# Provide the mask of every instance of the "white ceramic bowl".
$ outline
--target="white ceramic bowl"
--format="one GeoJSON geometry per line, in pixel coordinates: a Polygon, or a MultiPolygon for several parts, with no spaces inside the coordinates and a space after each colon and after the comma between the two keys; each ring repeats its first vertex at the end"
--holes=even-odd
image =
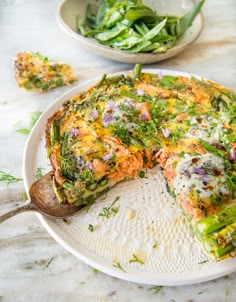
{"type": "MultiPolygon", "coordinates": [[[[175,46],[164,53],[159,53],[155,54],[149,53],[145,53],[131,54],[123,51],[99,44],[95,39],[83,37],[78,31],[76,24],[76,15],[84,16],[86,10],[87,4],[98,5],[102,1],[94,0],[64,0],[58,8],[57,17],[57,21],[62,29],[71,36],[80,42],[80,44],[92,52],[98,55],[117,61],[127,63],[136,63],[147,64],[161,61],[176,55],[182,51],[197,39],[201,32],[202,31],[204,22],[202,13],[198,14],[193,23],[182,37],[179,38],[175,46]]],[[[151,0],[147,0],[143,2],[155,10],[158,14],[165,15],[164,14],[181,16],[191,9],[194,4],[193,0],[161,0],[155,1],[151,0]]]]}

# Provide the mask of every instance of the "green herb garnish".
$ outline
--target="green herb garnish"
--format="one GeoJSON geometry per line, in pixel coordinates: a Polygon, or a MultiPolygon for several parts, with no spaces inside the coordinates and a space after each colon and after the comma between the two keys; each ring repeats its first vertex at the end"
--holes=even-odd
{"type": "Polygon", "coordinates": [[[91,224],[89,224],[88,229],[91,233],[92,232],[94,231],[94,226],[91,224]]]}
{"type": "Polygon", "coordinates": [[[44,270],[49,267],[49,266],[54,259],[54,257],[52,257],[42,269],[43,270],[44,270]]]}
{"type": "Polygon", "coordinates": [[[105,74],[103,74],[101,78],[97,84],[97,88],[100,88],[101,87],[103,83],[106,78],[107,75],[105,74]]]}
{"type": "Polygon", "coordinates": [[[208,262],[210,260],[207,259],[205,260],[204,260],[200,262],[197,263],[199,264],[203,264],[208,262]]]}
{"type": "Polygon", "coordinates": [[[160,146],[161,144],[158,131],[157,126],[153,120],[148,120],[150,121],[140,122],[135,130],[135,134],[136,134],[138,139],[140,139],[140,140],[144,146],[149,146],[151,142],[153,145],[153,142],[156,146],[160,146]]]}
{"type": "Polygon", "coordinates": [[[30,119],[29,128],[22,128],[15,130],[18,132],[25,135],[28,135],[31,131],[35,124],[39,118],[41,116],[42,112],[37,111],[32,113],[31,114],[30,119]]]}
{"type": "Polygon", "coordinates": [[[145,172],[144,171],[140,171],[139,173],[139,177],[142,178],[146,177],[145,176],[145,172]]]}
{"type": "Polygon", "coordinates": [[[174,198],[176,197],[176,193],[175,195],[174,191],[171,190],[168,184],[166,184],[166,188],[168,193],[174,198]]]}
{"type": "Polygon", "coordinates": [[[131,260],[130,258],[129,263],[137,262],[141,264],[144,264],[144,262],[138,258],[135,254],[133,254],[131,260]]]}
{"type": "Polygon", "coordinates": [[[119,209],[118,207],[114,207],[114,204],[118,201],[120,197],[118,195],[112,203],[111,206],[107,207],[105,207],[103,208],[101,213],[99,213],[99,217],[100,216],[107,218],[107,219],[111,217],[111,216],[115,216],[118,213],[119,209]]]}
{"type": "Polygon", "coordinates": [[[88,213],[91,207],[95,202],[95,198],[92,196],[87,199],[85,209],[86,207],[86,212],[88,213]]]}
{"type": "Polygon", "coordinates": [[[162,286],[154,286],[150,288],[147,290],[151,290],[156,294],[164,287],[162,286]]]}
{"type": "Polygon", "coordinates": [[[226,172],[226,177],[227,175],[226,184],[232,195],[233,200],[236,196],[236,175],[234,175],[231,173],[227,171],[226,172]]]}
{"type": "Polygon", "coordinates": [[[22,179],[23,178],[18,178],[2,171],[0,171],[0,181],[8,182],[6,183],[8,184],[21,181],[22,179]]]}
{"type": "Polygon", "coordinates": [[[115,262],[117,263],[113,263],[113,265],[111,265],[121,270],[126,273],[126,272],[123,268],[119,262],[115,262]]]}
{"type": "Polygon", "coordinates": [[[35,178],[38,179],[42,177],[43,176],[42,171],[44,168],[38,167],[37,166],[35,173],[35,178]]]}
{"type": "Polygon", "coordinates": [[[177,129],[175,131],[171,131],[170,139],[172,144],[172,145],[176,146],[176,144],[178,141],[178,139],[179,141],[182,137],[183,139],[184,133],[183,129],[179,128],[175,128],[177,129]]]}
{"type": "Polygon", "coordinates": [[[131,134],[130,134],[122,123],[121,122],[118,126],[117,124],[117,128],[114,129],[112,134],[116,137],[119,137],[122,141],[124,143],[128,145],[130,145],[131,141],[131,134]]]}
{"type": "Polygon", "coordinates": [[[77,282],[81,285],[85,285],[87,283],[83,281],[79,281],[81,282],[77,282]]]}
{"type": "Polygon", "coordinates": [[[156,249],[158,247],[158,243],[156,242],[155,242],[152,247],[154,249],[156,249]]]}
{"type": "Polygon", "coordinates": [[[22,192],[22,200],[23,202],[27,200],[28,198],[26,192],[24,192],[26,191],[22,192]]]}
{"type": "Polygon", "coordinates": [[[201,144],[205,149],[207,151],[219,157],[224,158],[225,158],[225,152],[219,150],[215,147],[213,146],[201,139],[199,139],[199,141],[201,144]]]}
{"type": "Polygon", "coordinates": [[[229,286],[227,283],[226,292],[226,298],[227,298],[226,302],[229,302],[229,298],[230,290],[229,286]]]}
{"type": "Polygon", "coordinates": [[[160,86],[161,86],[166,89],[169,89],[175,87],[175,82],[177,78],[177,77],[169,75],[166,75],[162,77],[159,82],[160,86]]]}

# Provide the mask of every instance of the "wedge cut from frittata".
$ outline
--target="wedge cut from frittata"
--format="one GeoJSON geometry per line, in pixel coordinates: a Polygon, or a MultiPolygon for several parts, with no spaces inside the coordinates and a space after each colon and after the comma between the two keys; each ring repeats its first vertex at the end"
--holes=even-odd
{"type": "Polygon", "coordinates": [[[236,98],[236,94],[230,90],[210,81],[187,77],[147,73],[141,73],[140,66],[136,65],[134,74],[122,75],[109,78],[103,77],[101,81],[94,86],[65,102],[62,107],[48,120],[46,128],[46,145],[53,170],[53,186],[59,201],[63,203],[74,203],[80,205],[90,205],[103,192],[121,181],[143,176],[143,169],[159,165],[167,182],[167,188],[181,208],[194,236],[205,252],[213,258],[219,260],[229,257],[236,257],[236,98]]]}
{"type": "Polygon", "coordinates": [[[65,85],[69,85],[75,81],[76,77],[72,68],[68,65],[61,62],[56,62],[38,53],[30,52],[23,52],[17,54],[14,62],[15,74],[15,78],[19,86],[27,90],[32,91],[42,92],[47,91],[51,89],[65,85]]]}

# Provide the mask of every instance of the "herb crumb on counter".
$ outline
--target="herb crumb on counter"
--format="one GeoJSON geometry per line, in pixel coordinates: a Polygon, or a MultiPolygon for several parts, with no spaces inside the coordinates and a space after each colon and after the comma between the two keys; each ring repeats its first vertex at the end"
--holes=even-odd
{"type": "Polygon", "coordinates": [[[18,178],[3,171],[0,171],[0,182],[2,181],[7,183],[8,184],[15,182],[23,181],[22,180],[22,178],[18,178]]]}

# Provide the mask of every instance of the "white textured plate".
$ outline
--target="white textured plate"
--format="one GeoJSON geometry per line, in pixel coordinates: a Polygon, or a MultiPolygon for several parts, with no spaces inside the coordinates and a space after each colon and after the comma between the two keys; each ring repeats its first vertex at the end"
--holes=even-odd
{"type": "MultiPolygon", "coordinates": [[[[125,280],[142,283],[164,285],[181,285],[197,283],[217,278],[232,272],[236,270],[236,258],[220,262],[215,262],[206,256],[192,237],[188,227],[178,207],[166,191],[165,181],[157,167],[151,170],[147,170],[145,178],[121,183],[109,191],[106,197],[102,197],[97,200],[96,204],[92,206],[88,213],[85,211],[77,214],[66,222],[62,220],[51,220],[38,214],[37,215],[44,226],[54,239],[75,256],[90,265],[108,274],[125,280]],[[108,219],[98,216],[104,207],[109,207],[117,196],[121,197],[115,205],[119,207],[119,211],[115,216],[108,219]],[[145,263],[128,263],[134,254],[145,263]],[[131,210],[135,214],[132,220],[127,219],[127,213],[131,210]],[[120,263],[125,272],[113,266],[116,263],[120,263]],[[94,225],[94,231],[90,232],[88,228],[89,224],[94,225]]],[[[34,175],[37,167],[43,167],[45,173],[51,169],[46,153],[44,135],[46,121],[54,112],[60,108],[63,102],[94,84],[99,79],[95,79],[79,85],[61,97],[45,111],[36,124],[30,135],[24,152],[23,169],[24,182],[26,191],[35,180],[34,175]]],[[[190,75],[179,71],[161,70],[162,74],[190,76],[190,75]]],[[[160,73],[158,69],[148,69],[143,72],[160,73]]]]}
{"type": "MultiPolygon", "coordinates": [[[[86,48],[90,51],[101,56],[117,61],[127,63],[140,63],[145,64],[152,63],[164,60],[174,56],[181,52],[198,38],[203,28],[204,22],[202,13],[199,13],[195,19],[191,27],[189,27],[185,34],[179,38],[175,46],[164,53],[156,54],[143,53],[135,54],[130,54],[126,52],[99,44],[95,39],[87,38],[78,33],[76,22],[76,15],[84,16],[88,2],[97,6],[101,0],[64,0],[58,9],[57,16],[57,20],[61,28],[68,34],[77,40],[86,48]]],[[[175,1],[171,0],[159,0],[157,1],[151,0],[142,1],[161,15],[172,15],[181,16],[191,9],[194,3],[194,0],[179,0],[175,1]]]]}

